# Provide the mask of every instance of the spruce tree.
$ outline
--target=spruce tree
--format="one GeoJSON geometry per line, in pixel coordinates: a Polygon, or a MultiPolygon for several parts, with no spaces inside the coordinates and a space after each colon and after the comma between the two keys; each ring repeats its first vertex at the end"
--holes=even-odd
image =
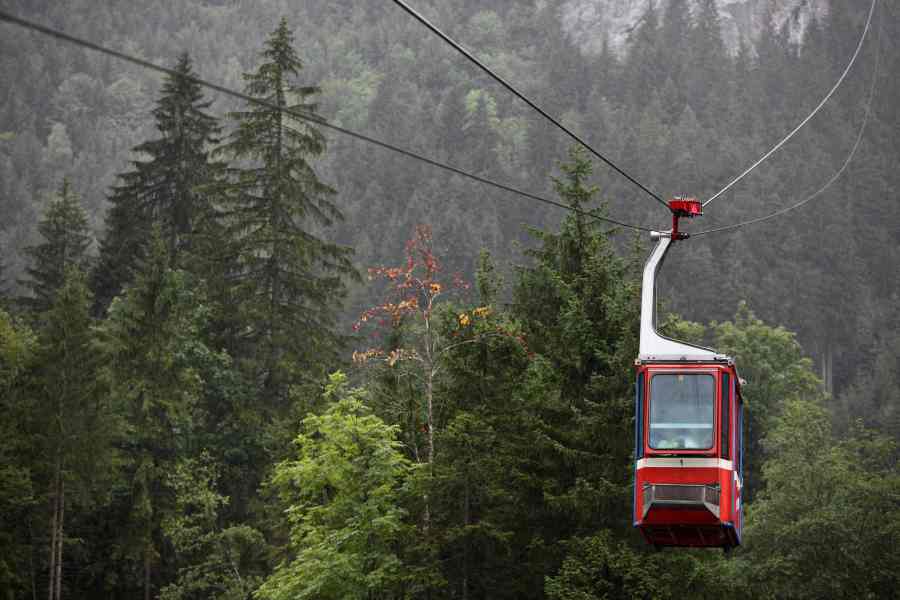
{"type": "Polygon", "coordinates": [[[285,399],[286,384],[296,379],[297,369],[309,370],[336,354],[340,339],[332,330],[337,306],[345,294],[345,279],[356,275],[350,261],[351,250],[322,239],[314,230],[330,226],[343,217],[333,201],[336,191],[319,179],[310,161],[325,152],[326,142],[319,130],[284,111],[288,110],[314,115],[317,107],[308,99],[319,91],[317,87],[294,85],[303,65],[293,47],[293,35],[284,19],[268,39],[262,54],[263,61],[255,71],[244,75],[247,94],[275,106],[253,106],[231,115],[238,125],[221,151],[234,161],[246,166],[229,169],[228,181],[217,186],[226,207],[226,220],[238,264],[235,297],[243,327],[241,355],[260,388],[285,399]]]}
{"type": "Polygon", "coordinates": [[[496,151],[499,139],[493,124],[497,119],[496,114],[496,101],[483,90],[475,90],[466,97],[467,113],[462,130],[468,139],[469,147],[466,156],[473,169],[480,173],[489,174],[494,174],[498,172],[499,168],[496,151]]]}
{"type": "MultiPolygon", "coordinates": [[[[536,353],[519,393],[522,408],[510,414],[527,433],[509,442],[517,446],[504,452],[515,458],[507,469],[524,474],[527,483],[515,492],[521,501],[531,506],[523,533],[537,540],[547,549],[534,554],[532,568],[551,569],[558,554],[551,548],[571,536],[584,535],[603,527],[619,530],[631,502],[629,465],[634,445],[630,430],[633,408],[633,382],[629,371],[637,353],[638,283],[628,272],[627,262],[617,257],[606,232],[594,221],[579,214],[567,216],[558,233],[534,231],[539,247],[529,252],[534,265],[519,268],[512,314],[522,322],[530,351],[536,353]]],[[[582,151],[574,151],[570,162],[562,166],[563,176],[554,181],[560,199],[576,209],[589,210],[598,190],[589,185],[592,167],[582,151]]],[[[537,579],[530,585],[542,586],[537,579]]]]}
{"type": "Polygon", "coordinates": [[[625,63],[624,73],[628,74],[626,80],[628,104],[636,109],[641,109],[646,105],[650,98],[652,90],[659,89],[664,82],[665,49],[659,37],[659,18],[656,7],[650,3],[640,22],[631,33],[629,53],[625,63]]]}
{"type": "MultiPolygon", "coordinates": [[[[667,76],[674,81],[681,81],[689,68],[689,45],[691,41],[690,30],[690,9],[686,0],[671,0],[665,9],[662,27],[660,33],[664,48],[662,55],[665,61],[663,65],[667,76]]],[[[679,107],[687,100],[683,97],[678,97],[679,107]]],[[[679,85],[678,90],[680,96],[684,87],[679,85]]]]}
{"type": "Polygon", "coordinates": [[[45,323],[39,339],[31,390],[36,400],[32,428],[38,444],[38,459],[32,464],[39,491],[46,490],[47,512],[42,511],[42,521],[49,516],[47,535],[49,543],[47,564],[49,597],[59,599],[65,584],[63,577],[70,569],[63,565],[78,558],[80,551],[70,556],[71,539],[77,536],[75,524],[81,522],[106,496],[114,467],[114,438],[118,433],[99,373],[100,361],[95,345],[96,336],[89,311],[91,300],[83,272],[76,267],[69,267],[50,307],[45,314],[45,323]]]}
{"type": "Polygon", "coordinates": [[[703,115],[708,115],[706,122],[714,123],[725,120],[725,112],[728,100],[728,81],[727,62],[722,58],[728,55],[722,37],[720,18],[715,0],[701,0],[695,24],[691,33],[693,43],[691,55],[692,68],[686,84],[691,93],[690,104],[703,115]]]}
{"type": "Polygon", "coordinates": [[[31,291],[31,296],[22,299],[23,304],[37,313],[42,313],[52,306],[56,294],[65,281],[67,269],[73,267],[84,270],[87,266],[87,250],[92,242],[92,238],[88,228],[87,219],[77,194],[72,189],[68,178],[64,178],[60,186],[58,194],[51,201],[42,219],[38,225],[38,230],[44,241],[39,244],[26,248],[26,253],[32,258],[32,264],[26,270],[28,277],[22,284],[31,291]]]}
{"type": "Polygon", "coordinates": [[[212,182],[219,167],[210,158],[210,150],[218,141],[219,126],[216,119],[206,113],[211,102],[204,100],[201,86],[190,79],[193,75],[191,58],[185,53],[180,56],[174,69],[178,75],[169,75],[163,84],[161,96],[152,112],[160,136],[132,148],[135,154],[150,158],[132,162],[132,170],[120,175],[120,184],[113,188],[110,198],[112,206],[107,217],[107,235],[101,244],[100,262],[93,281],[99,307],[104,309],[132,278],[134,268],[144,255],[148,237],[154,223],[159,224],[166,246],[169,265],[174,268],[185,266],[184,252],[197,245],[193,235],[216,224],[213,209],[200,187],[212,182]]]}
{"type": "Polygon", "coordinates": [[[206,310],[203,300],[186,273],[168,268],[169,257],[157,225],[151,233],[147,259],[140,264],[133,283],[123,295],[114,300],[103,328],[103,348],[108,362],[105,377],[109,382],[112,394],[121,407],[131,433],[125,453],[127,478],[131,492],[130,511],[122,542],[141,577],[130,583],[132,592],[142,588],[147,600],[164,579],[159,571],[171,565],[171,556],[162,549],[162,520],[172,511],[172,498],[163,492],[165,477],[174,469],[177,457],[189,452],[196,428],[196,413],[203,386],[194,358],[198,355],[212,355],[199,338],[206,310]]]}
{"type": "Polygon", "coordinates": [[[100,242],[99,261],[91,276],[91,287],[95,296],[94,312],[102,315],[116,296],[120,294],[123,288],[132,278],[135,263],[143,258],[146,232],[150,220],[139,209],[132,193],[126,186],[114,186],[109,197],[110,208],[105,217],[106,231],[105,236],[100,242]]]}

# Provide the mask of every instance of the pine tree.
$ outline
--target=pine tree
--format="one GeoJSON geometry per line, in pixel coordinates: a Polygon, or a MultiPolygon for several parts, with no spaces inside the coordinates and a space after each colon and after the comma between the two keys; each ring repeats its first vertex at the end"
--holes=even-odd
{"type": "MultiPolygon", "coordinates": [[[[592,397],[613,404],[619,401],[617,393],[631,393],[615,375],[627,372],[633,358],[631,350],[636,343],[633,329],[638,317],[633,301],[637,296],[637,283],[629,278],[625,262],[617,257],[606,233],[599,229],[596,222],[578,213],[566,218],[558,234],[533,231],[541,246],[529,252],[536,264],[520,269],[515,294],[515,313],[522,317],[528,332],[529,348],[553,361],[558,370],[562,395],[577,403],[592,397]]],[[[564,176],[553,181],[560,198],[575,209],[587,210],[599,190],[588,185],[593,169],[582,150],[577,149],[571,152],[571,162],[561,165],[564,176]]]]}
{"type": "MultiPolygon", "coordinates": [[[[660,67],[663,67],[668,77],[675,81],[681,82],[690,65],[689,54],[689,45],[691,41],[690,30],[690,11],[687,0],[670,0],[665,10],[660,34],[664,48],[662,56],[666,62],[660,67]]],[[[687,100],[684,96],[673,99],[666,98],[667,102],[677,100],[679,111],[687,100]]],[[[680,97],[683,90],[692,88],[681,85],[677,88],[680,97]]]]}
{"type": "Polygon", "coordinates": [[[177,74],[167,76],[153,114],[160,137],[138,145],[132,151],[138,156],[149,156],[149,160],[132,162],[133,170],[120,175],[121,184],[113,188],[110,200],[112,206],[107,216],[107,234],[101,245],[100,263],[94,275],[93,286],[98,297],[98,307],[104,309],[132,278],[135,267],[144,256],[149,234],[154,223],[159,225],[166,243],[169,265],[174,268],[185,267],[184,253],[201,245],[209,252],[209,244],[198,244],[194,236],[199,231],[215,233],[216,216],[207,196],[200,188],[214,180],[221,167],[210,159],[210,150],[218,141],[219,127],[216,120],[205,112],[211,103],[203,98],[202,88],[190,79],[193,75],[191,59],[185,52],[179,58],[174,68],[177,74]]]}
{"type": "Polygon", "coordinates": [[[466,154],[473,168],[478,172],[486,174],[497,173],[499,167],[496,150],[500,138],[494,130],[494,123],[497,119],[496,114],[496,101],[483,90],[474,90],[466,97],[467,113],[463,128],[469,144],[469,149],[466,154]]]}
{"type": "Polygon", "coordinates": [[[701,0],[695,24],[691,32],[692,43],[690,59],[692,66],[687,82],[687,89],[691,90],[690,104],[707,119],[704,121],[716,123],[720,120],[724,121],[728,100],[728,89],[727,54],[721,31],[721,26],[716,0],[701,0]]]}
{"type": "Polygon", "coordinates": [[[442,145],[447,157],[457,156],[467,149],[467,142],[465,132],[463,128],[468,116],[466,110],[466,96],[470,92],[471,84],[461,82],[444,93],[440,104],[437,110],[437,135],[442,141],[442,145]]]}
{"type": "Polygon", "coordinates": [[[100,244],[99,261],[91,276],[91,287],[95,295],[94,313],[103,314],[112,301],[132,278],[135,264],[144,257],[146,229],[150,226],[150,221],[139,208],[130,189],[126,186],[114,186],[111,191],[109,201],[111,205],[105,217],[106,233],[100,244]]]}
{"type": "MultiPolygon", "coordinates": [[[[508,471],[517,472],[523,481],[515,492],[520,501],[531,507],[517,528],[543,548],[531,555],[533,573],[555,568],[555,545],[571,536],[591,533],[602,527],[618,529],[631,501],[628,468],[633,447],[629,431],[633,409],[630,367],[637,352],[638,284],[628,271],[627,263],[616,256],[611,241],[595,221],[578,214],[566,217],[559,233],[533,231],[540,245],[529,253],[534,265],[519,268],[512,314],[523,323],[529,348],[536,354],[517,392],[522,407],[510,414],[524,433],[510,439],[511,448],[500,450],[509,457],[508,471]]],[[[588,211],[598,191],[589,185],[592,167],[582,151],[573,151],[570,162],[562,166],[563,176],[554,181],[560,199],[575,208],[588,211]]],[[[525,586],[543,588],[543,581],[533,581],[525,586]]]]}
{"type": "Polygon", "coordinates": [[[325,152],[325,139],[318,129],[285,113],[284,109],[314,115],[317,107],[308,99],[319,91],[315,86],[298,87],[293,83],[303,67],[293,47],[293,35],[284,18],[269,38],[262,53],[263,62],[254,73],[245,74],[246,92],[279,108],[254,106],[231,115],[238,125],[221,151],[233,160],[253,165],[229,169],[228,181],[216,186],[227,208],[226,219],[238,263],[235,294],[244,326],[242,355],[260,387],[270,395],[286,399],[286,384],[297,377],[297,369],[315,371],[322,362],[335,354],[341,340],[332,330],[337,306],[345,294],[345,280],[356,275],[350,261],[351,250],[318,237],[313,228],[327,228],[343,217],[332,200],[336,190],[319,180],[309,161],[325,152]]]}
{"type": "Polygon", "coordinates": [[[66,540],[75,537],[69,531],[70,523],[79,519],[106,495],[101,490],[107,486],[112,468],[113,437],[117,431],[99,374],[100,362],[95,346],[95,334],[89,311],[91,301],[84,274],[76,267],[71,267],[65,273],[64,280],[45,316],[46,323],[41,333],[35,360],[33,391],[37,400],[33,427],[37,439],[42,440],[39,454],[41,458],[33,468],[45,478],[40,485],[46,485],[50,519],[48,530],[50,546],[48,564],[49,598],[59,599],[62,594],[66,540]]]}
{"type": "Polygon", "coordinates": [[[650,2],[640,22],[631,34],[631,45],[625,67],[624,72],[628,74],[627,78],[628,94],[628,104],[636,109],[642,109],[648,101],[652,90],[659,89],[664,82],[665,74],[663,67],[665,52],[659,37],[659,17],[654,3],[650,2]]]}
{"type": "Polygon", "coordinates": [[[186,273],[168,268],[169,257],[157,225],[152,233],[147,260],[140,265],[133,284],[110,306],[108,318],[103,327],[107,377],[113,395],[121,405],[131,433],[126,451],[127,475],[131,492],[128,526],[123,535],[129,558],[139,565],[138,569],[143,575],[140,582],[132,582],[132,590],[143,588],[144,596],[148,600],[160,582],[158,567],[172,564],[161,548],[161,522],[172,509],[171,497],[163,493],[165,476],[173,470],[177,456],[185,454],[190,447],[196,425],[196,409],[203,386],[193,356],[211,354],[198,335],[204,323],[206,310],[201,293],[186,273]]]}
{"type": "Polygon", "coordinates": [[[52,306],[56,294],[65,281],[67,270],[72,267],[84,270],[87,266],[87,250],[92,242],[85,213],[80,203],[80,199],[71,187],[68,178],[64,178],[60,186],[57,196],[52,199],[41,221],[38,225],[38,230],[44,241],[35,246],[26,248],[26,253],[32,258],[32,265],[25,270],[29,278],[21,283],[31,291],[31,296],[22,299],[22,303],[37,313],[42,313],[52,306]]]}
{"type": "Polygon", "coordinates": [[[210,148],[218,143],[217,136],[220,130],[216,119],[205,113],[212,101],[204,101],[201,85],[189,79],[193,74],[191,59],[187,53],[182,53],[174,69],[180,77],[168,77],[162,88],[162,96],[153,112],[161,138],[144,143],[136,148],[136,152],[151,155],[151,161],[140,165],[139,170],[143,174],[144,193],[139,197],[155,222],[160,224],[166,244],[171,268],[176,269],[182,266],[178,255],[190,246],[190,236],[197,230],[200,223],[209,217],[212,209],[206,196],[196,188],[200,185],[211,182],[219,165],[210,162],[210,148]]]}

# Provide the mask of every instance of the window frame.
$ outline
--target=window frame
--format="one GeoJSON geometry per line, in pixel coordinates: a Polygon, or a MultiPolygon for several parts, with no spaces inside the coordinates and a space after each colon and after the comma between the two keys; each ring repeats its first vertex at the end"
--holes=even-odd
{"type": "Polygon", "coordinates": [[[718,385],[720,396],[718,404],[720,408],[719,424],[719,437],[720,441],[719,456],[724,459],[729,460],[731,456],[732,412],[732,399],[733,395],[732,391],[733,387],[731,374],[728,372],[721,372],[719,385],[718,385]]]}
{"type": "Polygon", "coordinates": [[[696,456],[717,456],[720,450],[721,420],[721,401],[720,392],[722,369],[709,365],[703,365],[698,368],[692,367],[688,369],[667,365],[660,368],[650,368],[646,370],[643,398],[644,421],[643,426],[643,438],[644,455],[671,456],[685,455],[696,456]],[[650,444],[651,418],[651,408],[653,403],[652,378],[658,375],[705,375],[713,377],[713,425],[712,446],[705,449],[691,449],[679,448],[663,449],[655,448],[650,444]]]}
{"type": "Polygon", "coordinates": [[[635,458],[638,460],[644,457],[645,452],[644,437],[644,413],[646,401],[646,393],[645,388],[648,377],[646,371],[642,371],[637,375],[636,388],[635,427],[635,458]]]}

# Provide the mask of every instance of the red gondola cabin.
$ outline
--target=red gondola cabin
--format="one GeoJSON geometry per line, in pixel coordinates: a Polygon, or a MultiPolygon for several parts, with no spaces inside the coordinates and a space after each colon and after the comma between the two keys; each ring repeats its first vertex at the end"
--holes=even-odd
{"type": "Polygon", "coordinates": [[[656,546],[733,547],[740,543],[742,527],[742,405],[739,380],[733,364],[725,361],[686,364],[682,362],[641,362],[637,368],[636,401],[636,446],[634,522],[648,542],[656,546]]]}
{"type": "Polygon", "coordinates": [[[678,218],[698,216],[702,211],[696,199],[670,202],[673,212],[673,231],[652,234],[658,242],[644,270],[642,295],[640,353],[637,362],[635,433],[634,525],[653,546],[718,547],[727,549],[740,544],[742,533],[743,452],[742,447],[743,408],[739,378],[733,360],[712,350],[666,338],[656,331],[655,278],[672,242],[687,237],[678,232],[678,218]],[[685,210],[684,204],[695,210],[685,210]]]}

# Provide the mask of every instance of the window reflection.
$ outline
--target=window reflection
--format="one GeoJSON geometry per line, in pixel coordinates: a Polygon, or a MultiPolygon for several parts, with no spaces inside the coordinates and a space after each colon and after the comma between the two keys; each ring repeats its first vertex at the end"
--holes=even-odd
{"type": "Polygon", "coordinates": [[[672,449],[703,450],[712,448],[714,427],[715,384],[714,377],[708,374],[660,374],[652,376],[650,396],[650,447],[657,450],[672,449]]]}

